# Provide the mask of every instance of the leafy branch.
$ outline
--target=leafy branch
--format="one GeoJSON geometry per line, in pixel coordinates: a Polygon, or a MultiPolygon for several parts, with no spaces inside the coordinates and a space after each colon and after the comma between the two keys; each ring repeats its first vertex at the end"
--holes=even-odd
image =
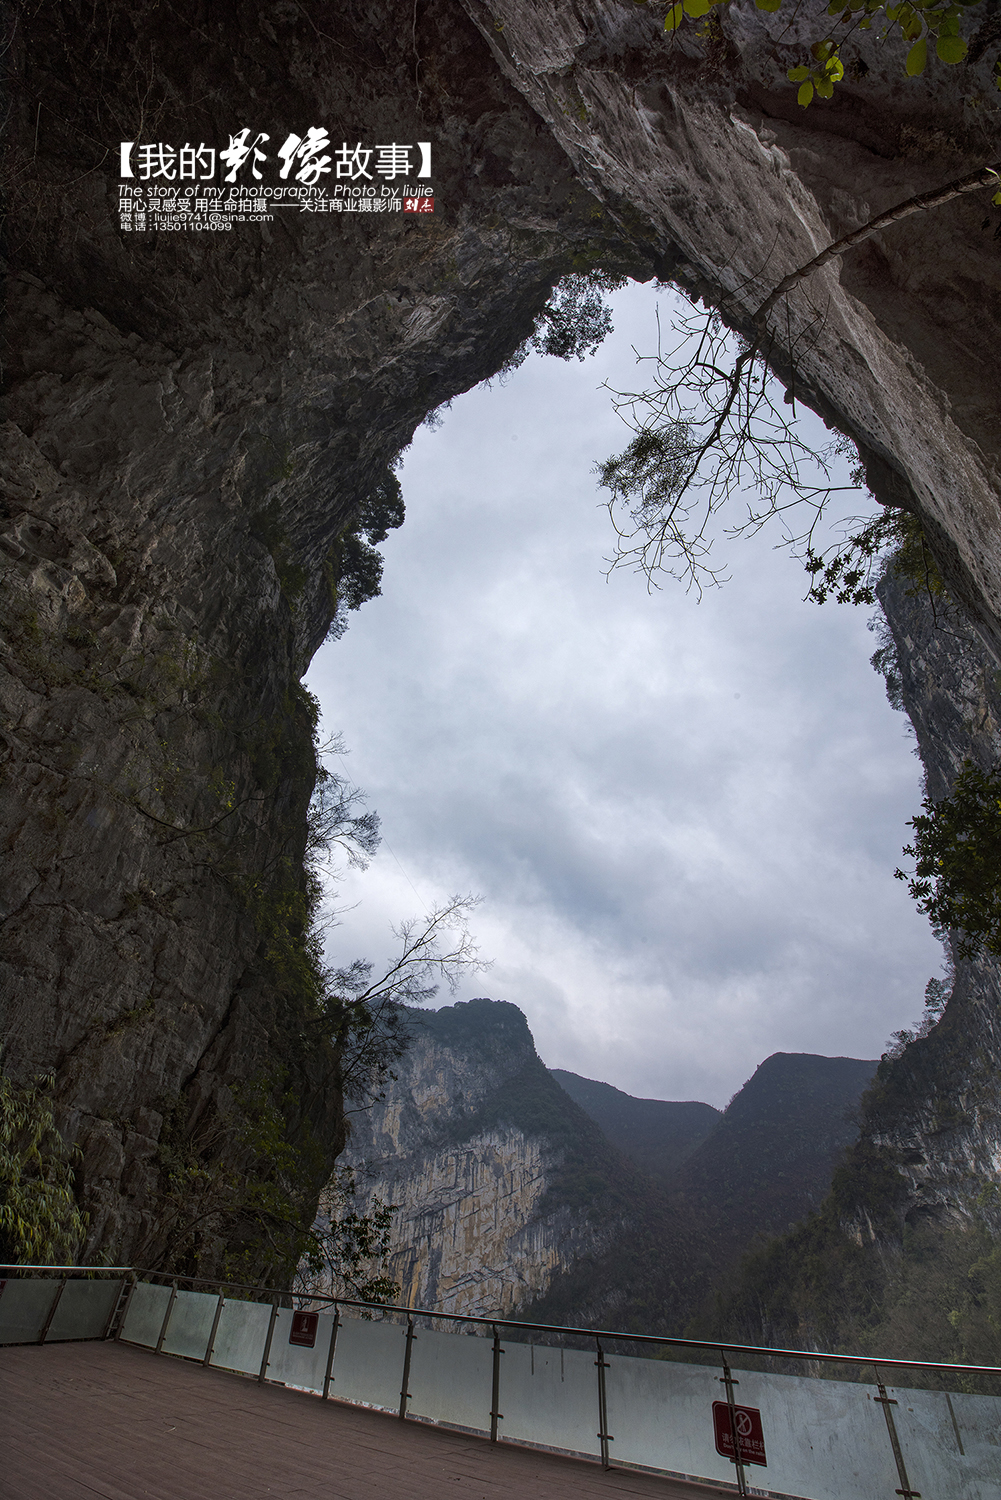
{"type": "Polygon", "coordinates": [[[0,1258],[10,1264],[72,1263],[84,1244],[88,1218],[80,1213],[74,1196],[74,1165],[81,1160],[80,1148],[68,1146],[56,1126],[51,1101],[53,1075],[49,1074],[21,1086],[7,1076],[0,1073],[0,1258]]]}
{"type": "MultiPolygon", "coordinates": [[[[821,36],[810,47],[811,61],[788,69],[787,78],[799,85],[797,100],[806,109],[816,97],[829,100],[846,73],[840,51],[855,33],[868,31],[881,20],[886,23],[878,41],[883,45],[897,32],[909,46],[904,63],[905,76],[914,77],[923,73],[929,60],[931,43],[938,60],[949,66],[961,63],[970,56],[970,48],[960,29],[966,13],[981,4],[983,0],[834,0],[818,8],[818,16],[831,17],[841,36],[821,36]]],[[[702,19],[731,0],[674,0],[667,11],[663,29],[674,34],[686,19],[702,19]]],[[[756,8],[767,13],[778,13],[784,0],[755,0],[756,8]]],[[[993,80],[1001,90],[1001,56],[994,63],[993,80]]],[[[793,19],[799,15],[804,0],[796,0],[793,19]]]]}
{"type": "Polygon", "coordinates": [[[398,958],[375,982],[371,979],[373,964],[363,959],[327,974],[328,994],[323,1018],[341,1052],[341,1081],[346,1096],[369,1100],[393,1062],[402,1055],[409,1041],[407,1008],[419,1005],[433,997],[443,982],[453,994],[464,977],[487,970],[491,964],[481,960],[467,921],[481,898],[455,895],[421,919],[408,919],[392,930],[402,946],[398,958]]]}
{"type": "MultiPolygon", "coordinates": [[[[734,495],[755,492],[744,520],[728,528],[728,537],[752,534],[775,516],[786,520],[793,509],[804,506],[808,519],[798,531],[786,526],[784,542],[805,555],[807,569],[816,576],[830,565],[814,547],[814,535],[829,499],[840,488],[830,483],[830,457],[845,450],[843,439],[818,452],[800,438],[782,408],[789,404],[795,421],[795,367],[800,356],[819,339],[824,319],[814,312],[794,334],[788,303],[782,353],[793,369],[793,381],[780,403],[769,365],[777,335],[767,326],[778,301],[818,270],[880,230],[914,214],[936,208],[967,192],[1001,181],[1000,162],[901,202],[844,236],[786,275],[768,294],[751,317],[751,338],[726,329],[719,308],[678,318],[673,329],[681,338],[669,352],[636,358],[655,363],[654,387],[640,392],[612,391],[614,408],[636,435],[624,451],[595,466],[600,485],[611,492],[607,506],[618,541],[611,568],[627,563],[639,569],[653,586],[661,572],[680,579],[699,593],[722,580],[710,563],[713,518],[734,495]]],[[[896,537],[897,522],[878,517],[848,541],[863,563],[896,537]]],[[[826,593],[856,589],[866,572],[847,558],[827,578],[826,593]]],[[[863,483],[863,469],[859,465],[848,488],[857,491],[863,483]]],[[[824,579],[809,592],[820,603],[824,579]]]]}
{"type": "Polygon", "coordinates": [[[333,1176],[320,1195],[317,1218],[309,1233],[308,1243],[296,1272],[295,1289],[301,1293],[338,1295],[372,1303],[387,1303],[398,1299],[400,1288],[385,1271],[385,1262],[390,1253],[392,1218],[399,1206],[373,1197],[369,1213],[361,1214],[356,1209],[357,1182],[352,1168],[342,1168],[333,1176]]]}
{"type": "MultiPolygon", "coordinates": [[[[600,484],[611,492],[607,506],[618,541],[611,568],[627,564],[640,570],[654,587],[662,573],[679,579],[698,593],[723,581],[710,559],[714,518],[734,495],[756,494],[747,504],[745,517],[727,530],[728,537],[755,533],[772,517],[784,517],[796,507],[805,506],[811,519],[800,535],[786,527],[786,541],[809,549],[826,502],[834,491],[827,456],[814,450],[798,435],[783,408],[785,403],[768,370],[769,339],[763,350],[725,328],[717,311],[678,317],[673,331],[681,337],[673,349],[647,357],[655,364],[654,388],[639,392],[612,392],[615,409],[636,434],[625,450],[596,466],[600,484]]],[[[793,356],[820,332],[815,322],[793,339],[793,356]]]]}
{"type": "Polygon", "coordinates": [[[985,772],[968,760],[956,779],[951,794],[934,803],[927,797],[923,801],[924,812],[911,820],[915,839],[903,851],[916,861],[913,875],[898,869],[895,877],[907,883],[910,894],[936,928],[957,933],[956,953],[959,958],[972,958],[984,951],[1001,955],[1001,766],[985,772]]]}

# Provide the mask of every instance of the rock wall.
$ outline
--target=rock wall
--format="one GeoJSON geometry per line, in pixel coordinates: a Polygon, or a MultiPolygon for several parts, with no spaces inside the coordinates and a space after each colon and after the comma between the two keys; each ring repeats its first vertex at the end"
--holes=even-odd
{"type": "MultiPolygon", "coordinates": [[[[145,3],[20,7],[10,55],[19,136],[8,157],[14,209],[8,244],[18,263],[10,284],[2,558],[7,607],[2,680],[5,771],[2,1010],[6,1065],[17,1078],[52,1069],[65,1132],[83,1147],[82,1200],[91,1217],[90,1251],[162,1265],[174,1256],[167,1208],[181,1147],[191,1171],[214,1165],[234,1115],[234,1089],[261,1078],[297,1143],[310,1137],[320,1153],[311,1186],[318,1189],[344,1139],[336,1057],[321,1037],[302,1045],[311,1003],[275,972],[294,968],[302,931],[305,812],[315,776],[310,711],[297,682],[331,621],[330,561],[356,509],[429,409],[493,372],[528,330],[552,283],[575,259],[610,258],[640,271],[650,260],[618,248],[619,238],[519,95],[502,79],[465,15],[448,4],[421,12],[419,83],[414,78],[411,7],[339,6],[336,39],[294,6],[214,5],[211,18],[145,3]],[[128,236],[116,228],[117,140],[147,137],[222,140],[247,116],[276,132],[314,120],[346,121],[364,138],[431,136],[441,210],[434,218],[386,222],[287,214],[276,229],[222,237],[128,236]]],[[[201,1269],[218,1267],[222,1247],[203,1246],[201,1269]]]]}
{"type": "MultiPolygon", "coordinates": [[[[718,12],[720,32],[700,42],[692,25],[665,36],[658,8],[605,0],[464,0],[502,69],[547,124],[577,172],[627,232],[649,238],[682,284],[716,302],[723,293],[732,318],[745,325],[776,284],[831,243],[890,207],[1001,158],[1001,99],[990,77],[998,39],[988,6],[980,14],[982,32],[963,67],[931,68],[918,80],[903,77],[906,42],[879,43],[878,29],[855,35],[843,58],[860,60],[830,101],[800,109],[785,71],[803,61],[828,24],[824,8],[764,13],[750,0],[736,0],[718,12]]],[[[1001,265],[995,232],[1001,218],[985,190],[892,226],[795,288],[769,320],[771,360],[804,400],[858,441],[878,498],[918,510],[932,534],[949,582],[998,649],[1001,566],[997,541],[998,425],[993,391],[999,333],[1001,265]]]]}
{"type": "MultiPolygon", "coordinates": [[[[297,683],[332,618],[331,572],[341,538],[385,468],[429,410],[495,371],[524,337],[558,276],[592,266],[666,277],[728,303],[739,325],[781,275],[873,212],[997,156],[990,59],[904,81],[891,54],[871,53],[864,79],[845,83],[832,104],[798,110],[783,75],[801,51],[786,23],[733,0],[716,41],[700,43],[689,26],[671,43],[655,10],[606,0],[342,4],[257,7],[240,0],[172,9],[148,0],[66,0],[58,6],[16,5],[7,66],[13,126],[8,156],[10,286],[2,548],[6,605],[2,689],[5,771],[2,1014],[6,1066],[19,1078],[52,1068],[63,1127],[84,1149],[80,1196],[91,1217],[90,1252],[170,1264],[187,1209],[165,1209],[184,1173],[214,1166],[233,1131],[234,1091],[261,1080],[294,1141],[315,1147],[307,1200],[344,1140],[336,1054],[309,1029],[311,1001],[290,978],[303,942],[305,810],[314,777],[311,713],[297,683]],[[245,123],[277,136],[318,121],[365,138],[433,140],[437,212],[369,223],[360,216],[292,215],[227,236],[125,235],[115,224],[119,140],[221,140],[245,123]]],[[[999,344],[995,215],[976,194],[887,231],[798,289],[773,325],[772,358],[804,398],[860,441],[877,494],[920,510],[950,582],[988,640],[998,642],[997,432],[990,377],[999,344]]],[[[226,1248],[214,1243],[194,1257],[209,1271],[226,1248]]]]}
{"type": "Polygon", "coordinates": [[[621,1230],[621,1216],[603,1213],[604,1151],[594,1151],[596,1129],[552,1081],[538,1059],[525,1018],[512,1004],[478,999],[414,1018],[414,1039],[383,1099],[356,1114],[342,1163],[357,1171],[359,1212],[371,1211],[374,1200],[396,1205],[388,1270],[408,1305],[479,1314],[510,1313],[546,1293],[555,1275],[570,1270],[581,1256],[603,1251],[621,1230]],[[572,1205],[562,1191],[569,1154],[591,1151],[593,1201],[572,1205]],[[568,1151],[567,1130],[575,1137],[568,1151]]]}
{"type": "MultiPolygon", "coordinates": [[[[881,1066],[880,1087],[870,1104],[864,1133],[874,1146],[891,1158],[902,1184],[896,1207],[902,1222],[986,1223],[1001,1237],[1001,1115],[997,1085],[1001,1070],[1001,961],[987,955],[957,963],[954,989],[943,1018],[929,1035],[908,1045],[900,1057],[881,1066]]],[[[880,600],[894,640],[902,701],[914,727],[932,801],[947,795],[967,759],[988,770],[1001,762],[1001,678],[994,660],[959,610],[892,573],[879,588],[880,600]]]]}
{"type": "MultiPolygon", "coordinates": [[[[860,1106],[858,1133],[819,1212],[746,1264],[709,1324],[716,1335],[780,1345],[877,1353],[890,1357],[995,1364],[1001,1317],[1001,1114],[997,1081],[1001,1073],[1001,962],[985,955],[956,963],[954,985],[943,1016],[928,1033],[885,1055],[860,1106]]],[[[995,660],[964,615],[947,600],[891,572],[877,589],[889,630],[892,659],[882,658],[893,700],[905,708],[914,725],[932,799],[947,795],[965,760],[993,768],[1001,756],[1001,682],[995,660]]]]}
{"type": "Polygon", "coordinates": [[[765,1061],[722,1114],[705,1106],[635,1099],[592,1081],[577,1079],[580,1107],[538,1061],[524,1015],[511,1004],[480,1000],[414,1017],[414,1040],[382,1098],[356,1114],[343,1160],[361,1185],[352,1209],[368,1214],[378,1205],[396,1204],[387,1271],[409,1305],[488,1315],[500,1311],[548,1323],[629,1328],[683,1335],[688,1319],[729,1284],[746,1247],[781,1232],[820,1203],[830,1187],[832,1172],[856,1132],[848,1120],[876,1063],[780,1053],[765,1061]],[[655,1130],[677,1156],[679,1122],[692,1127],[692,1111],[705,1111],[711,1129],[696,1115],[704,1140],[671,1172],[648,1168],[655,1130]],[[609,1117],[631,1127],[614,1147],[599,1126],[609,1117]]]}

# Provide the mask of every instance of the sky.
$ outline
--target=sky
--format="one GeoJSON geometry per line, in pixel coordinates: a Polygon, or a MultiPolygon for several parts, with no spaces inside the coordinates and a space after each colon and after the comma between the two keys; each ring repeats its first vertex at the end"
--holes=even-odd
{"type": "Polygon", "coordinates": [[[306,682],[321,702],[324,733],[342,733],[348,753],[330,766],[363,789],[382,822],[383,844],[365,872],[347,871],[335,894],[341,913],[327,940],[328,959],[338,967],[360,956],[383,966],[398,948],[390,928],[459,892],[481,896],[471,924],[488,970],[438,994],[431,1006],[485,995],[524,1010],[544,1061],[644,1097],[725,1103],[767,1056],[779,1051],[878,1058],[892,1032],[920,1017],[926,980],[942,971],[941,950],[894,873],[921,797],[921,771],[907,719],[890,707],[869,659],[877,646],[866,608],[804,602],[808,576],[770,531],[722,545],[730,581],[698,600],[669,578],[658,592],[626,569],[605,576],[614,535],[592,467],[630,440],[605,388],[636,389],[636,355],[656,348],[656,314],[671,316],[671,293],[633,284],[612,296],[615,329],[593,358],[568,363],[534,354],[503,386],[479,387],[454,401],[438,429],[420,428],[400,470],[408,520],[384,544],[383,594],[351,615],[348,633],[320,649],[306,682]]]}

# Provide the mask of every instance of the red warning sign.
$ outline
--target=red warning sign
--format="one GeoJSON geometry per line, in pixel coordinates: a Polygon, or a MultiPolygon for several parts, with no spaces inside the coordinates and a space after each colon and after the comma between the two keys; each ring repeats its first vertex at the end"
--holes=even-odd
{"type": "Polygon", "coordinates": [[[315,1344],[318,1325],[318,1313],[312,1312],[299,1311],[293,1312],[289,1336],[289,1344],[312,1348],[315,1344]]]}
{"type": "Polygon", "coordinates": [[[715,1401],[712,1405],[716,1452],[733,1462],[748,1463],[767,1466],[760,1410],[735,1404],[733,1411],[733,1425],[731,1425],[730,1409],[727,1402],[715,1401]]]}

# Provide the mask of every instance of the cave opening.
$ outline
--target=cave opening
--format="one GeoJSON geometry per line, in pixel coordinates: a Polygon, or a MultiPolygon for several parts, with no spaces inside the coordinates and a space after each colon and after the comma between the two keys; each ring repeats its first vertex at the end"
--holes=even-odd
{"type": "MultiPolygon", "coordinates": [[[[606,569],[614,538],[593,468],[629,436],[604,389],[637,390],[636,353],[651,353],[675,294],[633,282],[612,295],[614,329],[591,359],[565,362],[535,354],[506,380],[473,389],[418,432],[399,470],[409,517],[387,542],[384,593],[352,617],[349,632],[317,653],[308,678],[331,729],[344,733],[351,755],[338,767],[367,792],[383,821],[384,844],[368,872],[349,872],[336,900],[347,909],[327,941],[332,959],[389,958],[392,922],[467,888],[485,897],[474,926],[493,972],[469,979],[456,998],[488,993],[524,1009],[546,1061],[642,1095],[724,1102],[763,1057],[780,1050],[878,1057],[893,1029],[912,1022],[942,952],[892,872],[920,801],[920,768],[906,719],[892,710],[869,660],[878,644],[870,608],[805,602],[809,580],[772,525],[719,551],[730,580],[699,601],[671,579],[652,592],[640,574],[606,569]]],[[[799,416],[814,447],[832,436],[811,412],[799,416]]],[[[833,497],[827,524],[844,514],[833,497]]]]}

